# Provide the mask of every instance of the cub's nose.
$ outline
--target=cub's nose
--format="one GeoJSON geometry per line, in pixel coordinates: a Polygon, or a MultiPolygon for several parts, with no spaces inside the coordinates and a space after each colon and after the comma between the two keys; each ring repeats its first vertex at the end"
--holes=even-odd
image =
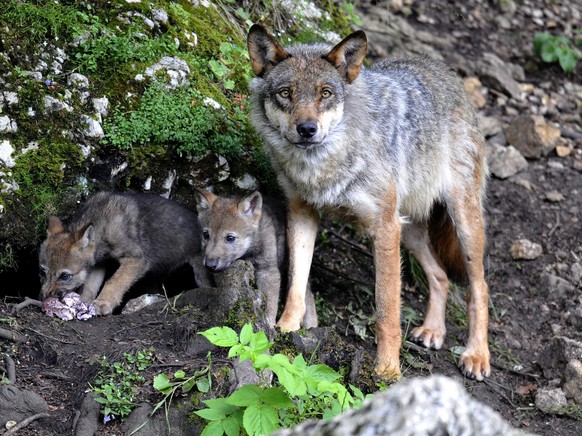
{"type": "Polygon", "coordinates": [[[302,138],[309,139],[316,135],[318,129],[317,127],[317,123],[314,121],[307,121],[305,122],[299,123],[296,128],[298,133],[302,138]]]}
{"type": "Polygon", "coordinates": [[[209,258],[205,259],[205,266],[212,271],[216,271],[218,268],[218,263],[219,265],[218,259],[212,259],[209,258]]]}

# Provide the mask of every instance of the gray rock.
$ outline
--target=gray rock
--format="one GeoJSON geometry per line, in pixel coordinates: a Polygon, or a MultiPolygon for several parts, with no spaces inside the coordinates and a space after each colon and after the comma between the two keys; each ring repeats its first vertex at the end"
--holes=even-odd
{"type": "Polygon", "coordinates": [[[572,264],[570,268],[571,274],[572,279],[574,283],[579,283],[582,279],[582,264],[578,262],[576,262],[572,264]]]}
{"type": "MultiPolygon", "coordinates": [[[[16,163],[12,155],[14,149],[11,144],[8,140],[4,140],[0,142],[0,162],[9,168],[14,167],[16,163]]],[[[1,121],[1,116],[0,119],[1,121]]]]}
{"type": "Polygon", "coordinates": [[[93,98],[92,101],[95,112],[100,115],[105,116],[108,114],[109,106],[109,101],[107,97],[104,97],[100,98],[93,98]]]}
{"type": "Polygon", "coordinates": [[[70,86],[81,89],[85,89],[89,87],[89,79],[85,76],[79,73],[73,73],[71,74],[70,74],[67,81],[67,85],[70,86]]]}
{"type": "Polygon", "coordinates": [[[541,295],[553,298],[569,298],[574,290],[574,286],[566,280],[560,277],[553,274],[547,273],[542,273],[540,280],[540,295],[541,295]]]}
{"type": "Polygon", "coordinates": [[[169,19],[168,15],[166,11],[162,9],[154,9],[152,12],[152,17],[155,22],[167,25],[169,21],[169,19]]]}
{"type": "Polygon", "coordinates": [[[163,406],[152,417],[153,407],[145,402],[141,404],[133,410],[122,425],[122,430],[124,435],[146,436],[158,436],[162,435],[183,436],[187,436],[200,434],[200,430],[197,425],[191,422],[188,417],[189,413],[193,410],[193,406],[189,399],[183,400],[174,400],[171,407],[168,410],[167,420],[163,406]]]}
{"type": "Polygon", "coordinates": [[[157,63],[146,69],[144,73],[147,76],[154,77],[158,71],[165,70],[169,77],[169,87],[174,88],[187,85],[187,76],[191,73],[187,63],[178,57],[171,57],[165,56],[157,63]]]}
{"type": "Polygon", "coordinates": [[[578,329],[582,329],[582,306],[579,305],[572,310],[571,310],[569,314],[567,319],[569,323],[573,326],[578,329]]]}
{"type": "Polygon", "coordinates": [[[514,146],[527,158],[539,158],[548,154],[555,146],[557,141],[560,136],[560,130],[546,122],[543,117],[530,115],[522,115],[513,121],[505,130],[506,137],[509,143],[514,146]]]}
{"type": "Polygon", "coordinates": [[[503,146],[497,143],[492,143],[489,157],[488,158],[488,164],[490,173],[496,177],[503,179],[513,176],[527,168],[528,165],[527,161],[515,147],[511,146],[503,146]]]}
{"type": "Polygon", "coordinates": [[[49,408],[47,403],[41,396],[34,392],[20,389],[13,385],[0,386],[0,422],[2,426],[8,421],[15,421],[19,422],[35,414],[48,412],[49,408]]]}
{"type": "Polygon", "coordinates": [[[578,404],[582,404],[582,361],[574,359],[567,363],[565,374],[565,382],[563,386],[563,390],[567,398],[571,398],[578,404]]]}
{"type": "Polygon", "coordinates": [[[521,88],[518,82],[513,77],[512,67],[494,54],[492,53],[484,53],[482,59],[475,63],[475,70],[483,83],[485,85],[507,94],[516,100],[521,100],[521,88]]]}
{"type": "Polygon", "coordinates": [[[514,435],[523,434],[512,427],[495,411],[473,399],[458,382],[443,376],[431,376],[425,379],[415,378],[398,383],[386,391],[376,393],[372,399],[365,402],[361,409],[350,410],[330,420],[320,421],[308,421],[293,428],[277,431],[272,435],[283,436],[294,436],[317,435],[338,436],[372,435],[376,436],[415,435],[514,435]]]}
{"type": "Polygon", "coordinates": [[[164,297],[160,295],[145,294],[128,301],[122,310],[122,314],[126,315],[137,312],[153,304],[159,303],[164,301],[164,297]]]}
{"type": "Polygon", "coordinates": [[[97,120],[86,115],[81,115],[81,123],[85,125],[83,133],[86,137],[98,139],[102,138],[105,134],[101,125],[97,120]]]}
{"type": "Polygon", "coordinates": [[[567,401],[565,393],[559,388],[553,388],[549,389],[541,389],[536,393],[535,400],[535,404],[538,409],[546,413],[551,414],[561,414],[557,411],[561,408],[565,407],[567,405],[567,401]]]}
{"type": "Polygon", "coordinates": [[[572,339],[562,336],[555,336],[549,345],[544,348],[538,356],[538,361],[543,370],[544,377],[548,379],[560,378],[564,378],[566,365],[573,360],[577,360],[582,361],[582,343],[572,339]]]}
{"type": "Polygon", "coordinates": [[[44,107],[48,112],[52,112],[64,110],[71,112],[73,111],[73,108],[67,103],[51,96],[48,95],[44,97],[44,107]]]}
{"type": "Polygon", "coordinates": [[[0,133],[13,133],[17,131],[17,126],[16,122],[12,120],[7,116],[0,116],[0,133]]]}
{"type": "Polygon", "coordinates": [[[539,257],[543,252],[542,246],[540,244],[532,242],[526,239],[519,239],[513,243],[510,249],[510,254],[514,260],[533,260],[539,257]]]}
{"type": "Polygon", "coordinates": [[[490,137],[500,133],[503,131],[502,125],[501,124],[497,117],[485,116],[479,113],[479,118],[480,126],[481,130],[485,137],[490,137]]]}

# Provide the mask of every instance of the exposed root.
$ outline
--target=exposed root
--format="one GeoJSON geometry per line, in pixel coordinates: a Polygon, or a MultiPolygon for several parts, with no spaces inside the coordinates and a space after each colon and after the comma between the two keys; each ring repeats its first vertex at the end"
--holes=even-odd
{"type": "Polygon", "coordinates": [[[11,435],[16,434],[16,432],[22,429],[34,421],[41,418],[48,418],[50,415],[47,413],[39,413],[37,414],[29,417],[25,419],[8,430],[4,433],[3,432],[3,436],[7,436],[11,435]]]}

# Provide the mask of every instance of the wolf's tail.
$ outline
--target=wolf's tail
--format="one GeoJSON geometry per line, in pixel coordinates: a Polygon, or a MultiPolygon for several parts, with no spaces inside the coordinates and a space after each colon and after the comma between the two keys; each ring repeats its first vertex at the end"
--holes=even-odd
{"type": "Polygon", "coordinates": [[[435,205],[430,218],[428,228],[430,240],[438,258],[442,264],[449,278],[456,282],[464,283],[467,279],[467,274],[461,250],[452,220],[445,206],[441,204],[435,205]]]}

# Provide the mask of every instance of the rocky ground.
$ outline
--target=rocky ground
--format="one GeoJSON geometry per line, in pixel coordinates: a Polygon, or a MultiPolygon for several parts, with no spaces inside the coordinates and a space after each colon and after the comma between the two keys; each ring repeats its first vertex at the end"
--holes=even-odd
{"type": "MultiPolygon", "coordinates": [[[[361,2],[359,11],[370,42],[370,55],[375,58],[402,52],[426,53],[442,58],[459,70],[480,113],[490,155],[491,177],[487,194],[488,231],[487,276],[491,290],[490,331],[493,371],[486,382],[464,380],[455,366],[456,353],[466,338],[462,288],[452,290],[448,312],[448,337],[441,351],[428,351],[406,343],[401,354],[405,378],[438,373],[458,379],[472,396],[500,413],[513,426],[532,433],[548,435],[582,435],[582,212],[582,62],[568,75],[555,63],[546,65],[533,52],[533,36],[540,30],[579,39],[582,8],[577,2],[547,0],[501,1],[470,0],[445,2],[394,0],[386,2],[361,2]]],[[[21,413],[21,419],[46,412],[17,434],[59,434],[71,432],[86,391],[99,370],[98,357],[106,355],[111,363],[127,352],[154,347],[155,365],[145,373],[147,380],[137,399],[154,404],[161,398],[150,385],[155,374],[180,368],[191,372],[206,365],[205,349],[192,340],[192,331],[208,326],[206,316],[196,320],[182,310],[162,304],[136,314],[67,322],[44,316],[38,307],[30,306],[13,313],[13,305],[21,300],[12,298],[0,305],[1,326],[19,336],[5,338],[3,349],[11,359],[5,359],[4,373],[14,375],[16,388],[37,394],[42,398],[21,413]]],[[[319,354],[331,367],[353,367],[362,363],[362,374],[373,353],[373,270],[367,242],[339,223],[328,222],[317,244],[312,283],[317,296],[321,324],[339,335],[336,353],[319,354]]],[[[426,291],[414,266],[405,261],[403,329],[420,321],[426,302],[426,291]]],[[[116,421],[98,426],[97,434],[122,434],[122,426],[116,421]]],[[[376,388],[370,378],[357,378],[357,370],[352,382],[371,392],[376,388]]],[[[12,403],[19,392],[11,391],[2,393],[12,403]]],[[[224,356],[216,351],[215,366],[225,363],[224,356]]]]}

